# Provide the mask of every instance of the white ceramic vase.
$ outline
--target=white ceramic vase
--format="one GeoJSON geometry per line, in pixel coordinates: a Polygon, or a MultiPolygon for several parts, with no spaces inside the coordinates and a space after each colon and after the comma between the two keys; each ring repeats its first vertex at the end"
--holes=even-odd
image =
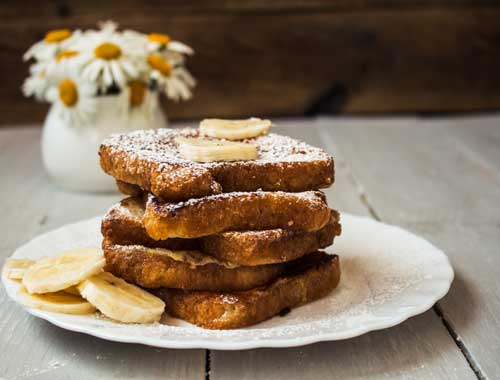
{"type": "Polygon", "coordinates": [[[152,129],[166,127],[167,121],[163,113],[158,106],[149,118],[145,112],[121,112],[119,105],[120,100],[118,96],[101,96],[96,99],[96,112],[93,116],[92,121],[87,124],[71,125],[63,121],[60,115],[56,110],[53,105],[48,113],[43,127],[42,140],[42,154],[45,167],[52,180],[62,188],[74,191],[93,192],[109,192],[116,191],[116,186],[113,178],[105,174],[100,167],[99,162],[98,150],[102,140],[112,133],[122,132],[139,129],[152,129]]]}

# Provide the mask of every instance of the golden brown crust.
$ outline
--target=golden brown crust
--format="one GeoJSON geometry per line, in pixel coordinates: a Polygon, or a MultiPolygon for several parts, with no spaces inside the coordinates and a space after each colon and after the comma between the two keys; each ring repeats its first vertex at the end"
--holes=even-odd
{"type": "Polygon", "coordinates": [[[302,262],[289,272],[267,286],[238,293],[188,291],[184,290],[163,288],[154,290],[155,294],[164,300],[167,312],[172,316],[177,317],[204,328],[213,329],[233,329],[252,325],[275,316],[283,310],[300,306],[326,296],[337,286],[340,278],[340,268],[338,256],[333,256],[318,252],[297,260],[302,262]]]}
{"type": "Polygon", "coordinates": [[[203,265],[197,265],[192,262],[174,260],[159,249],[153,249],[135,245],[131,246],[122,246],[110,244],[105,241],[103,245],[103,249],[106,260],[106,270],[121,278],[146,288],[155,288],[164,287],[195,290],[236,291],[246,290],[266,284],[273,280],[283,272],[286,264],[273,264],[255,267],[241,266],[232,268],[214,263],[207,263],[203,265]]]}
{"type": "Polygon", "coordinates": [[[329,222],[321,229],[313,232],[291,231],[280,229],[257,231],[227,232],[196,239],[188,239],[172,238],[164,240],[155,240],[149,237],[142,223],[144,212],[144,203],[141,197],[129,197],[114,205],[108,212],[102,222],[102,234],[109,243],[120,245],[141,245],[152,248],[163,248],[175,250],[191,250],[196,249],[222,260],[228,261],[238,265],[253,266],[291,261],[306,254],[328,246],[332,244],[335,236],[340,235],[339,213],[332,209],[329,222]]]}
{"type": "Polygon", "coordinates": [[[258,146],[260,158],[252,161],[201,163],[185,160],[180,157],[175,141],[177,136],[198,137],[198,131],[194,129],[175,130],[169,129],[160,129],[155,131],[138,131],[127,134],[115,135],[104,141],[99,150],[101,166],[104,171],[118,180],[135,185],[164,199],[173,202],[225,192],[258,190],[298,192],[328,187],[334,182],[334,168],[333,159],[323,151],[288,137],[271,134],[251,139],[244,140],[258,146]]]}
{"type": "Polygon", "coordinates": [[[192,239],[184,239],[174,238],[157,241],[148,236],[142,221],[144,214],[144,202],[142,197],[129,197],[122,200],[118,203],[110,208],[102,221],[101,228],[101,232],[106,242],[110,244],[123,245],[140,245],[152,248],[162,248],[174,250],[194,250],[199,249],[199,241],[192,239]]]}
{"type": "Polygon", "coordinates": [[[136,185],[128,183],[118,180],[116,180],[116,184],[118,189],[122,194],[130,196],[142,196],[144,192],[138,185],[136,185]]]}
{"type": "Polygon", "coordinates": [[[252,266],[292,261],[306,254],[331,245],[335,237],[341,234],[341,226],[338,222],[340,215],[333,209],[329,222],[320,230],[311,232],[291,231],[279,229],[260,231],[236,232],[229,232],[203,237],[200,241],[202,251],[219,259],[242,265],[252,266]]]}
{"type": "Polygon", "coordinates": [[[157,240],[176,237],[187,238],[193,238],[211,235],[226,231],[259,230],[282,228],[287,230],[311,232],[319,230],[327,224],[330,218],[330,212],[324,194],[318,191],[311,191],[300,193],[270,192],[257,191],[259,192],[244,192],[220,194],[178,203],[169,203],[153,196],[148,197],[143,223],[149,236],[157,240]]]}
{"type": "Polygon", "coordinates": [[[221,192],[221,186],[213,180],[211,173],[207,169],[200,167],[188,168],[181,165],[165,163],[160,164],[156,161],[140,159],[140,158],[123,151],[117,151],[109,146],[101,145],[99,152],[101,168],[116,179],[126,183],[136,185],[145,190],[169,200],[174,201],[179,201],[192,198],[196,198],[212,194],[217,194],[221,192]]]}

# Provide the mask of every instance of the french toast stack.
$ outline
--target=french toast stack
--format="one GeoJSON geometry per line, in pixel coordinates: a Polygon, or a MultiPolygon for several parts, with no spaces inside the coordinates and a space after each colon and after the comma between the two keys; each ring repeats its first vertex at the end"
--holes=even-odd
{"type": "Polygon", "coordinates": [[[338,212],[329,208],[323,193],[317,190],[330,186],[334,178],[333,159],[322,150],[285,136],[269,133],[270,121],[253,118],[239,121],[205,119],[197,129],[161,129],[153,131],[139,131],[111,136],[102,143],[99,154],[103,170],[114,177],[120,190],[128,196],[109,210],[102,223],[103,247],[106,259],[106,269],[115,275],[149,290],[164,300],[168,314],[205,328],[226,329],[251,325],[327,295],[339,283],[340,271],[338,256],[318,251],[332,244],[341,231],[338,212]]]}

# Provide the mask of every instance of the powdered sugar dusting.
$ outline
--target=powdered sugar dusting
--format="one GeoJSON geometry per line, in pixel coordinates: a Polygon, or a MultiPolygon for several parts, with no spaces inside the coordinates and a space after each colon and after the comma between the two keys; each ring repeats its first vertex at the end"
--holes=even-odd
{"type": "Polygon", "coordinates": [[[194,206],[212,201],[237,200],[241,202],[247,202],[249,198],[256,197],[278,199],[278,198],[285,199],[292,201],[301,199],[307,201],[308,207],[315,208],[321,208],[326,207],[326,196],[320,191],[308,191],[296,193],[291,193],[279,191],[256,191],[254,192],[233,192],[216,194],[198,198],[192,198],[185,201],[174,203],[166,202],[155,196],[149,193],[147,203],[152,202],[170,211],[186,207],[194,206]]]}
{"type": "MultiPolygon", "coordinates": [[[[266,346],[291,346],[305,344],[316,341],[342,339],[355,336],[371,330],[392,326],[411,316],[425,311],[447,292],[453,277],[453,272],[445,255],[425,240],[396,227],[389,226],[364,218],[342,215],[343,232],[330,251],[339,254],[342,274],[339,287],[325,298],[293,310],[284,317],[277,317],[254,326],[242,329],[215,331],[202,329],[165,315],[160,323],[148,325],[135,325],[117,323],[101,316],[77,316],[51,313],[37,310],[28,311],[60,326],[113,340],[142,343],[156,346],[185,348],[194,347],[204,347],[218,349],[237,349],[266,346]]],[[[56,254],[62,250],[90,245],[99,246],[101,242],[99,231],[100,217],[71,225],[39,237],[22,247],[13,256],[17,258],[36,258],[45,253],[56,254]]],[[[9,295],[14,299],[18,284],[7,280],[3,280],[9,295]]]]}
{"type": "Polygon", "coordinates": [[[135,197],[128,197],[113,205],[108,211],[106,215],[116,214],[133,222],[136,223],[142,224],[142,219],[144,215],[144,204],[141,198],[135,197]]]}
{"type": "MultiPolygon", "coordinates": [[[[166,164],[189,165],[203,166],[207,168],[230,164],[226,162],[194,163],[181,157],[175,139],[179,137],[199,137],[199,130],[190,128],[174,129],[140,130],[125,134],[119,134],[111,135],[101,144],[115,151],[126,152],[132,160],[139,159],[149,160],[166,164]]],[[[258,164],[284,162],[306,162],[332,159],[329,155],[320,148],[313,147],[303,142],[289,137],[271,133],[242,141],[256,145],[259,153],[259,158],[251,162],[258,164]]]]}

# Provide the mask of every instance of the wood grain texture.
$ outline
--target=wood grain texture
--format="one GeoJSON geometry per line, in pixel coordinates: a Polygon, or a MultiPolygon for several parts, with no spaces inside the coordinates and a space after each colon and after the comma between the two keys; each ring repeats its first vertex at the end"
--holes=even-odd
{"type": "MultiPolygon", "coordinates": [[[[473,5],[484,6],[497,5],[496,0],[477,0],[473,2],[469,0],[414,0],[410,1],[400,0],[279,0],[273,1],[257,0],[171,0],[167,2],[149,1],[143,1],[140,8],[135,0],[120,0],[120,9],[111,9],[115,12],[146,15],[169,12],[196,13],[204,12],[219,13],[232,13],[236,11],[242,13],[253,13],[257,11],[276,11],[274,12],[313,10],[367,10],[381,8],[396,8],[400,9],[420,7],[426,8],[440,6],[469,6],[473,5]]],[[[48,1],[45,7],[35,7],[40,4],[34,0],[25,1],[26,7],[16,7],[16,0],[5,0],[3,4],[8,5],[0,9],[0,16],[9,19],[23,16],[35,21],[42,17],[46,19],[55,19],[69,17],[75,13],[94,14],[106,7],[112,8],[109,5],[103,5],[101,1],[95,0],[71,0],[70,2],[48,1]]]]}
{"type": "MultiPolygon", "coordinates": [[[[262,378],[283,379],[318,379],[325,378],[360,379],[475,379],[476,377],[438,317],[432,310],[420,316],[415,317],[394,328],[378,332],[373,332],[360,337],[343,341],[319,343],[304,347],[284,349],[262,349],[234,352],[211,351],[211,379],[258,379],[262,378]]],[[[327,193],[330,206],[344,211],[369,216],[369,211],[360,199],[361,189],[356,187],[349,166],[329,130],[324,125],[305,120],[301,122],[281,122],[282,128],[277,130],[326,149],[334,155],[336,166],[336,183],[327,193]]],[[[366,143],[361,148],[369,149],[366,143]]]]}
{"type": "Polygon", "coordinates": [[[46,30],[65,26],[86,28],[95,27],[96,22],[104,17],[115,19],[125,27],[146,31],[164,31],[194,47],[197,53],[187,64],[200,81],[193,101],[177,104],[167,101],[164,108],[172,119],[200,118],[209,116],[302,115],[307,112],[348,113],[423,111],[465,111],[500,108],[500,38],[500,8],[496,2],[444,1],[437,2],[423,1],[405,2],[393,0],[367,1],[297,1],[290,2],[237,1],[175,2],[134,2],[129,0],[120,3],[75,1],[70,3],[2,3],[0,9],[0,73],[3,85],[0,89],[2,124],[13,122],[42,121],[48,107],[22,97],[20,87],[28,72],[28,65],[21,62],[22,53],[35,41],[43,37],[46,30]]]}
{"type": "Polygon", "coordinates": [[[500,292],[498,286],[498,279],[500,236],[500,133],[498,128],[500,115],[469,118],[378,121],[361,120],[324,120],[330,129],[332,136],[352,167],[355,179],[364,189],[370,204],[383,221],[399,224],[427,238],[445,251],[451,260],[456,272],[456,278],[448,295],[439,303],[442,314],[458,337],[458,344],[462,345],[481,378],[494,379],[500,375],[498,336],[500,332],[500,292]]]}
{"type": "Polygon", "coordinates": [[[304,347],[281,349],[262,349],[233,352],[212,351],[211,360],[211,379],[232,379],[237,378],[242,380],[263,379],[292,380],[299,379],[364,379],[368,380],[391,379],[477,379],[434,313],[430,311],[398,326],[387,330],[369,333],[357,338],[335,342],[319,343],[304,347]]]}
{"type": "MultiPolygon", "coordinates": [[[[11,379],[35,378],[40,379],[93,379],[161,379],[204,379],[205,350],[177,350],[157,349],[140,345],[113,343],[89,336],[63,330],[30,315],[8,298],[2,285],[0,292],[0,344],[2,350],[0,357],[0,378],[11,379]]],[[[0,228],[2,235],[0,242],[0,260],[10,256],[17,247],[42,232],[72,222],[104,213],[110,205],[120,198],[118,194],[94,195],[63,192],[50,183],[42,167],[39,147],[40,129],[0,130],[0,215],[0,228]]]]}
{"type": "MultiPolygon", "coordinates": [[[[500,300],[495,272],[498,267],[499,228],[497,191],[500,179],[498,149],[500,116],[464,119],[363,119],[277,120],[278,131],[327,148],[336,158],[336,185],[327,191],[330,204],[340,210],[369,216],[368,206],[385,221],[399,224],[426,237],[448,253],[456,270],[456,278],[450,293],[439,305],[444,315],[476,369],[486,378],[498,378],[498,319],[500,300]]],[[[396,327],[349,340],[288,349],[268,349],[233,352],[211,351],[211,378],[307,378],[336,377],[350,379],[476,379],[462,354],[434,312],[430,311],[396,327]]],[[[0,296],[0,344],[4,353],[0,357],[0,378],[80,378],[83,372],[87,378],[204,378],[204,350],[183,351],[165,350],[109,342],[62,330],[28,315],[10,301],[2,287],[0,296]]],[[[49,183],[41,167],[39,145],[39,129],[0,130],[1,220],[0,257],[9,256],[16,247],[41,232],[72,221],[103,213],[120,195],[97,196],[62,192],[49,183]]]]}

